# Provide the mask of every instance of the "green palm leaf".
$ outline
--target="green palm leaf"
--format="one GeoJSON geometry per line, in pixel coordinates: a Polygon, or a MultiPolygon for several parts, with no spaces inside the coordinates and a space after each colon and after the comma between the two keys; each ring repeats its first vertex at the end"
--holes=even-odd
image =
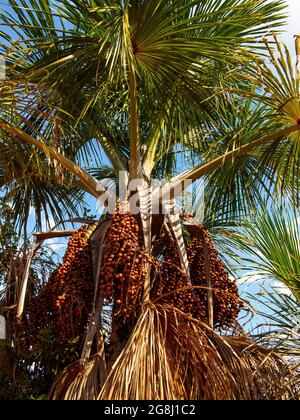
{"type": "Polygon", "coordinates": [[[249,272],[249,266],[259,274],[268,278],[277,280],[285,284],[299,301],[300,297],[300,245],[299,241],[300,227],[300,223],[299,212],[290,208],[285,209],[279,208],[272,208],[263,213],[259,213],[253,216],[252,220],[245,221],[245,230],[237,242],[245,253],[249,256],[244,258],[249,272]]]}

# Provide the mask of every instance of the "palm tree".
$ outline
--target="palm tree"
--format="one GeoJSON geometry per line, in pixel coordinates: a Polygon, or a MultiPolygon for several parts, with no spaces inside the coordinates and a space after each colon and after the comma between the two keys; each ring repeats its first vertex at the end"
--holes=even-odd
{"type": "MultiPolygon", "coordinates": [[[[103,336],[99,341],[98,354],[89,359],[104,301],[97,283],[93,310],[80,363],[71,366],[57,382],[52,395],[57,398],[172,398],[270,398],[283,395],[284,381],[278,380],[276,389],[259,394],[260,382],[255,382],[244,365],[266,358],[257,347],[248,354],[249,341],[224,340],[214,329],[214,293],[210,272],[211,243],[203,229],[190,220],[186,223],[174,211],[177,190],[188,179],[194,181],[205,176],[212,220],[222,212],[222,220],[237,220],[250,208],[260,203],[262,194],[289,192],[293,198],[297,199],[299,162],[299,83],[287,51],[285,56],[278,42],[279,60],[269,46],[269,54],[277,71],[275,75],[266,64],[261,38],[271,25],[278,28],[283,22],[284,1],[247,0],[196,2],[189,0],[156,1],[152,0],[67,2],[27,1],[20,6],[14,1],[8,1],[10,9],[1,12],[0,19],[8,27],[13,28],[18,40],[13,35],[3,34],[2,51],[8,62],[8,79],[2,85],[10,91],[11,99],[0,118],[1,147],[25,149],[39,171],[25,173],[42,198],[44,208],[59,216],[56,198],[60,194],[66,211],[75,210],[83,191],[104,202],[110,190],[102,180],[109,178],[115,181],[121,171],[125,184],[139,177],[144,180],[139,196],[145,274],[143,280],[137,314],[124,340],[120,338],[121,321],[113,323],[111,335],[118,343],[100,383],[95,381],[100,369],[103,375],[105,360],[103,336]],[[154,243],[168,238],[178,251],[175,258],[186,281],[183,292],[189,293],[197,287],[192,283],[186,237],[194,235],[201,243],[206,269],[207,321],[202,322],[168,304],[153,300],[153,258],[162,256],[166,247],[162,243],[154,256],[154,243]],[[158,202],[170,210],[165,222],[151,213],[151,203],[158,202]],[[177,159],[178,151],[185,155],[192,168],[180,173],[177,159]],[[151,177],[169,178],[162,190],[149,188],[151,177]],[[97,156],[103,150],[110,163],[109,169],[97,156]],[[54,183],[58,184],[50,195],[44,183],[50,188],[54,183]],[[227,356],[232,362],[230,366],[223,362],[227,356]],[[192,341],[192,352],[185,350],[192,341]],[[79,375],[83,366],[87,375],[79,375]],[[187,369],[182,364],[183,351],[187,369]],[[32,179],[44,182],[37,186],[32,179]],[[189,234],[183,234],[182,223],[189,234]],[[182,343],[175,338],[182,334],[182,343]],[[19,103],[26,105],[19,111],[19,103]],[[253,386],[245,386],[248,380],[253,386]]],[[[10,188],[14,182],[20,194],[25,193],[20,181],[26,166],[12,160],[15,153],[8,153],[1,167],[5,184],[10,188]]],[[[95,266],[99,275],[108,245],[108,224],[101,224],[96,234],[100,251],[95,266]]],[[[26,188],[26,202],[35,204],[38,215],[41,209],[39,198],[26,188]]],[[[129,211],[128,201],[119,203],[129,211]]],[[[24,223],[28,210],[20,217],[24,223]]],[[[275,358],[273,363],[280,367],[280,361],[275,358]]],[[[114,311],[120,303],[115,298],[114,311]]]]}

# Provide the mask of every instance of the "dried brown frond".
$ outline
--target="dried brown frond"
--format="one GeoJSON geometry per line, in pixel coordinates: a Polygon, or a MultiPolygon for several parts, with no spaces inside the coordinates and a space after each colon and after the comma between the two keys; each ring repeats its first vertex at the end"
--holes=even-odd
{"type": "Polygon", "coordinates": [[[102,358],[98,355],[93,358],[84,366],[78,362],[66,369],[53,386],[50,398],[56,400],[145,400],[256,400],[289,399],[292,395],[288,385],[289,381],[289,367],[276,353],[252,344],[246,337],[223,337],[204,324],[171,306],[149,303],[144,306],[134,330],[126,346],[113,366],[102,388],[101,384],[102,358]]]}
{"type": "Polygon", "coordinates": [[[293,397],[293,393],[291,385],[294,376],[292,367],[285,363],[282,357],[274,351],[254,344],[248,339],[237,337],[226,337],[225,339],[231,347],[245,363],[252,372],[252,389],[253,399],[258,400],[285,400],[293,397]]]}
{"type": "Polygon", "coordinates": [[[101,371],[103,367],[101,355],[97,355],[90,359],[84,366],[81,361],[74,363],[65,369],[61,375],[57,379],[52,386],[49,396],[49,400],[96,400],[100,391],[101,383],[101,371]]]}
{"type": "Polygon", "coordinates": [[[257,347],[254,353],[244,353],[245,347],[240,351],[241,343],[224,338],[200,322],[167,305],[158,305],[148,304],[144,308],[134,331],[124,350],[114,365],[110,374],[99,395],[98,399],[107,400],[244,400],[286,398],[286,389],[283,385],[287,372],[284,364],[279,357],[257,347]],[[262,390],[261,383],[262,378],[267,378],[268,383],[262,390]]]}

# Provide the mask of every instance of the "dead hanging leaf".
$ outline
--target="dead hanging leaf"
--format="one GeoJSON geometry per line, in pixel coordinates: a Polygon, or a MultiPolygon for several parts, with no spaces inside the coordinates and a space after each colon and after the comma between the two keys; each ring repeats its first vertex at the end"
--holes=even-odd
{"type": "Polygon", "coordinates": [[[152,247],[151,233],[152,215],[152,187],[148,183],[144,182],[142,186],[138,187],[138,191],[140,204],[140,211],[142,222],[143,231],[145,247],[149,255],[151,255],[152,247]]]}
{"type": "Polygon", "coordinates": [[[186,247],[184,238],[183,234],[182,225],[179,213],[176,208],[176,203],[175,199],[174,199],[164,202],[164,206],[166,211],[168,222],[175,240],[176,245],[180,261],[182,271],[187,275],[188,284],[191,285],[190,269],[186,247]]]}
{"type": "MultiPolygon", "coordinates": [[[[144,181],[143,185],[138,188],[139,199],[140,203],[140,211],[142,223],[143,232],[145,248],[149,256],[153,255],[152,254],[152,231],[151,233],[152,225],[152,189],[151,185],[144,181]]],[[[148,301],[150,297],[151,283],[150,278],[151,272],[150,267],[148,261],[146,264],[147,275],[145,280],[144,289],[144,300],[148,301]]]]}
{"type": "MultiPolygon", "coordinates": [[[[267,399],[285,399],[287,395],[286,378],[288,369],[284,362],[276,355],[270,354],[264,369],[257,369],[258,356],[251,358],[236,351],[239,341],[238,337],[232,347],[230,342],[200,322],[167,305],[157,305],[149,304],[145,308],[127,345],[113,367],[111,372],[99,395],[98,399],[103,400],[244,400],[267,399]],[[262,390],[259,383],[266,375],[265,368],[268,376],[268,386],[262,390]]],[[[256,347],[256,351],[260,358],[265,354],[265,350],[256,347]]]]}
{"type": "Polygon", "coordinates": [[[96,400],[101,388],[100,377],[102,366],[102,361],[103,357],[101,354],[97,354],[84,365],[79,361],[74,363],[65,369],[61,375],[57,379],[52,386],[49,396],[49,400],[96,400]]]}
{"type": "Polygon", "coordinates": [[[27,259],[25,269],[23,273],[22,278],[18,300],[17,311],[17,320],[20,322],[23,314],[27,290],[30,271],[32,261],[36,253],[39,249],[42,243],[42,242],[35,239],[33,243],[32,247],[27,257],[27,259]]]}
{"type": "MultiPolygon", "coordinates": [[[[87,330],[81,358],[82,362],[85,363],[90,358],[93,341],[96,333],[100,328],[101,331],[101,315],[103,307],[103,300],[100,296],[100,288],[99,284],[104,252],[104,246],[109,230],[111,226],[111,221],[105,221],[99,226],[91,237],[93,265],[95,269],[94,275],[95,281],[95,288],[93,306],[91,316],[87,330]]],[[[103,359],[103,364],[105,367],[105,359],[103,359]]]]}
{"type": "Polygon", "coordinates": [[[293,397],[289,387],[290,373],[289,366],[275,353],[255,345],[244,337],[223,337],[202,323],[168,305],[155,305],[151,303],[144,306],[134,330],[126,346],[114,365],[102,388],[99,379],[101,372],[101,355],[94,356],[84,367],[79,361],[67,368],[53,385],[50,395],[51,400],[93,400],[97,399],[102,400],[285,400],[293,397]]]}

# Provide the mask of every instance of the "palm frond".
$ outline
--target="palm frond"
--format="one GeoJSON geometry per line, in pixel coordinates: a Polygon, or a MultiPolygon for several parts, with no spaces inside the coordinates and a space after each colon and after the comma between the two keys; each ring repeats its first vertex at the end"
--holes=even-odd
{"type": "Polygon", "coordinates": [[[282,287],[272,286],[270,289],[262,288],[258,295],[249,294],[249,298],[258,305],[257,315],[261,318],[261,322],[252,335],[256,342],[285,354],[290,361],[295,360],[296,364],[299,357],[300,341],[299,329],[300,311],[299,303],[293,295],[285,292],[282,287]]]}
{"type": "Polygon", "coordinates": [[[268,209],[263,213],[259,212],[250,220],[244,222],[245,230],[236,238],[236,242],[240,248],[246,254],[244,261],[248,271],[250,267],[260,275],[268,278],[275,279],[287,286],[299,301],[300,279],[300,256],[299,237],[300,231],[299,216],[299,212],[288,207],[284,208],[276,208],[268,209]]]}
{"type": "MultiPolygon", "coordinates": [[[[256,88],[255,92],[250,93],[252,97],[259,101],[259,103],[267,105],[274,114],[273,120],[278,121],[282,124],[300,124],[300,81],[297,75],[297,69],[293,62],[292,55],[287,46],[279,42],[278,38],[275,33],[273,43],[266,39],[265,40],[268,53],[268,59],[263,61],[258,61],[255,66],[250,66],[246,71],[246,79],[252,83],[256,88]]],[[[265,146],[260,152],[260,158],[261,166],[267,166],[271,169],[270,176],[274,180],[275,188],[275,194],[281,197],[284,193],[292,191],[295,202],[297,205],[299,197],[299,181],[300,137],[298,130],[281,141],[277,141],[265,146]]]]}
{"type": "Polygon", "coordinates": [[[235,350],[238,346],[239,340],[231,347],[229,340],[224,339],[202,324],[169,307],[148,305],[142,312],[135,329],[126,347],[113,367],[111,372],[99,395],[99,399],[110,400],[153,400],[212,399],[216,400],[229,399],[281,399],[286,397],[286,379],[287,371],[283,362],[277,357],[264,350],[256,348],[256,356],[250,357],[251,351],[247,352],[250,343],[244,341],[243,349],[245,353],[240,357],[235,350]],[[265,370],[269,371],[269,389],[260,389],[254,377],[262,375],[265,370]],[[266,361],[263,368],[256,365],[259,358],[262,362],[264,353],[266,361]]]}
{"type": "MultiPolygon", "coordinates": [[[[265,0],[259,1],[233,0],[229,3],[221,2],[197,3],[190,1],[155,2],[132,1],[128,10],[129,36],[124,28],[125,5],[121,2],[89,1],[83,4],[76,0],[70,5],[67,1],[51,2],[35,2],[28,0],[19,5],[16,1],[7,1],[11,9],[2,12],[3,24],[14,28],[20,41],[17,45],[10,39],[10,46],[2,46],[8,60],[8,74],[13,74],[39,84],[54,97],[58,105],[78,119],[89,116],[94,112],[103,116],[104,124],[95,118],[100,143],[118,170],[126,164],[126,153],[128,158],[128,140],[124,152],[117,146],[128,139],[128,117],[129,95],[127,83],[129,66],[133,64],[136,69],[141,117],[140,127],[142,143],[148,144],[150,138],[157,137],[157,127],[161,126],[161,117],[171,123],[166,103],[172,104],[174,120],[179,129],[172,139],[178,137],[183,144],[190,122],[200,121],[199,112],[203,121],[209,118],[208,106],[203,102],[213,95],[217,73],[243,62],[252,60],[246,51],[248,47],[257,45],[257,40],[270,24],[280,26],[283,21],[284,2],[277,0],[270,3],[265,0]],[[107,117],[112,109],[114,114],[114,128],[122,120],[127,128],[121,138],[116,130],[112,130],[111,120],[107,124],[107,117]],[[143,124],[145,119],[152,122],[152,127],[143,124]]],[[[152,153],[171,151],[166,142],[153,142],[151,147],[152,153]]]]}

